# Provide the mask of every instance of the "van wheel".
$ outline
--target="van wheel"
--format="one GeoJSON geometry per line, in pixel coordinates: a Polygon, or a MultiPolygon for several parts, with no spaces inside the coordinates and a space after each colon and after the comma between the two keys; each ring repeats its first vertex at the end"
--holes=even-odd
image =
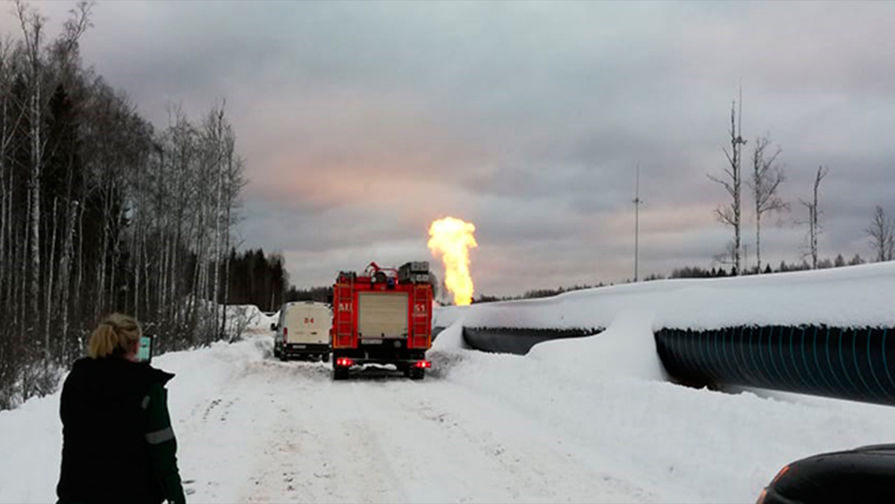
{"type": "Polygon", "coordinates": [[[324,354],[321,359],[323,361],[321,362],[328,363],[330,360],[330,355],[328,354],[324,354]]]}

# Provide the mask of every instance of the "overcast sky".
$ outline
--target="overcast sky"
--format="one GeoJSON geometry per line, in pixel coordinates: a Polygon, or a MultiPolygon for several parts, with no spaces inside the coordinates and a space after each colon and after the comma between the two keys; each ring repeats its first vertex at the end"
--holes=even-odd
{"type": "MultiPolygon", "coordinates": [[[[788,176],[781,193],[793,205],[791,214],[767,218],[761,249],[764,261],[799,260],[804,246],[806,210],[797,199],[809,199],[815,170],[821,163],[831,169],[821,188],[821,257],[871,255],[865,230],[877,203],[895,216],[895,98],[895,3],[711,2],[676,3],[540,2],[113,2],[99,2],[81,47],[86,63],[130,95],[142,115],[164,128],[167,103],[179,103],[196,118],[224,97],[247,168],[240,231],[241,246],[283,252],[293,284],[304,286],[330,284],[338,270],[362,269],[371,259],[386,265],[431,258],[426,246],[428,223],[447,214],[475,223],[480,247],[471,253],[477,294],[515,294],[533,288],[624,280],[633,276],[635,166],[641,169],[640,274],[667,273],[684,265],[710,266],[733,234],[713,218],[713,208],[727,202],[723,189],[706,178],[724,169],[731,103],[743,85],[742,125],[748,154],[756,136],[770,134],[788,176]]],[[[36,3],[56,32],[73,2],[36,3]]],[[[750,212],[745,229],[749,265],[754,263],[754,225],[750,212]]],[[[18,35],[10,7],[2,11],[2,30],[18,35]]]]}

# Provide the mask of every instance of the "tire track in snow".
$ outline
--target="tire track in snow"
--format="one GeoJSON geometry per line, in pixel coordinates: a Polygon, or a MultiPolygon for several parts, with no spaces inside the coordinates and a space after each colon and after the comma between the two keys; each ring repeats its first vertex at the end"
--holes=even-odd
{"type": "Polygon", "coordinates": [[[193,500],[200,502],[554,502],[647,502],[656,500],[652,494],[595,466],[565,434],[542,424],[498,400],[450,381],[450,373],[434,373],[419,383],[400,378],[356,378],[346,382],[332,382],[328,365],[265,360],[236,363],[232,373],[194,405],[177,433],[187,448],[182,466],[184,478],[195,479],[193,500]],[[204,446],[198,455],[195,446],[204,446]]]}
{"type": "MultiPolygon", "coordinates": [[[[433,438],[441,437],[438,447],[445,456],[440,463],[451,463],[453,467],[442,467],[441,474],[477,475],[478,485],[469,486],[468,482],[458,481],[459,488],[468,488],[471,494],[451,495],[453,501],[576,502],[647,502],[655,500],[654,496],[637,486],[592,467],[561,437],[553,437],[545,427],[502,407],[490,399],[468,394],[463,388],[446,381],[439,384],[440,393],[416,397],[418,405],[407,404],[426,422],[439,427],[432,432],[433,438]]],[[[413,500],[434,500],[424,494],[413,500]]]]}
{"type": "MultiPolygon", "coordinates": [[[[242,492],[241,499],[247,502],[319,501],[384,502],[402,501],[406,499],[397,484],[400,480],[388,464],[389,459],[379,439],[379,432],[369,427],[363,390],[354,383],[330,383],[328,373],[324,381],[315,376],[310,383],[295,383],[277,384],[274,388],[280,395],[279,407],[275,413],[276,419],[265,436],[264,448],[251,473],[250,483],[242,492]]],[[[305,363],[290,363],[297,369],[306,369],[309,365],[305,363]]]]}

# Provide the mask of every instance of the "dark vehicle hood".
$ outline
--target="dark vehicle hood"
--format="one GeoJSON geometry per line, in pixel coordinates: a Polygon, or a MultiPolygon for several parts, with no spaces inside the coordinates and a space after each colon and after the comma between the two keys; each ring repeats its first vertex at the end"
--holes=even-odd
{"type": "Polygon", "coordinates": [[[895,443],[891,444],[886,444],[870,445],[857,448],[855,450],[843,452],[835,452],[838,453],[848,453],[860,451],[863,452],[875,452],[882,455],[895,456],[895,443]]]}
{"type": "Polygon", "coordinates": [[[784,475],[772,485],[774,492],[796,502],[861,502],[865,503],[886,502],[895,502],[895,444],[881,444],[861,447],[851,450],[826,453],[805,458],[792,463],[784,475]]]}

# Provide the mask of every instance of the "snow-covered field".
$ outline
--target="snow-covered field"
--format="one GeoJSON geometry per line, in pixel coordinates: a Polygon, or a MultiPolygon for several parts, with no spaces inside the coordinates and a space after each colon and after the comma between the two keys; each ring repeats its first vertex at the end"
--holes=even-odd
{"type": "MultiPolygon", "coordinates": [[[[895,263],[813,273],[729,280],[655,282],[575,293],[546,300],[439,311],[437,324],[448,327],[435,342],[432,371],[422,383],[370,374],[348,382],[332,382],[327,365],[272,360],[270,334],[251,334],[244,342],[158,356],[153,364],[178,374],[169,385],[170,405],[180,446],[180,465],[192,502],[750,502],[784,463],[817,452],[892,441],[895,408],[765,391],[726,393],[681,387],[665,382],[651,336],[652,328],[678,321],[700,326],[748,321],[817,322],[875,325],[895,321],[895,307],[882,301],[895,285],[895,263]],[[525,356],[486,354],[462,349],[460,323],[525,327],[608,327],[596,337],[541,343],[525,356]]],[[[57,395],[29,401],[16,411],[0,412],[0,502],[47,502],[53,500],[61,442],[57,395]]]]}

